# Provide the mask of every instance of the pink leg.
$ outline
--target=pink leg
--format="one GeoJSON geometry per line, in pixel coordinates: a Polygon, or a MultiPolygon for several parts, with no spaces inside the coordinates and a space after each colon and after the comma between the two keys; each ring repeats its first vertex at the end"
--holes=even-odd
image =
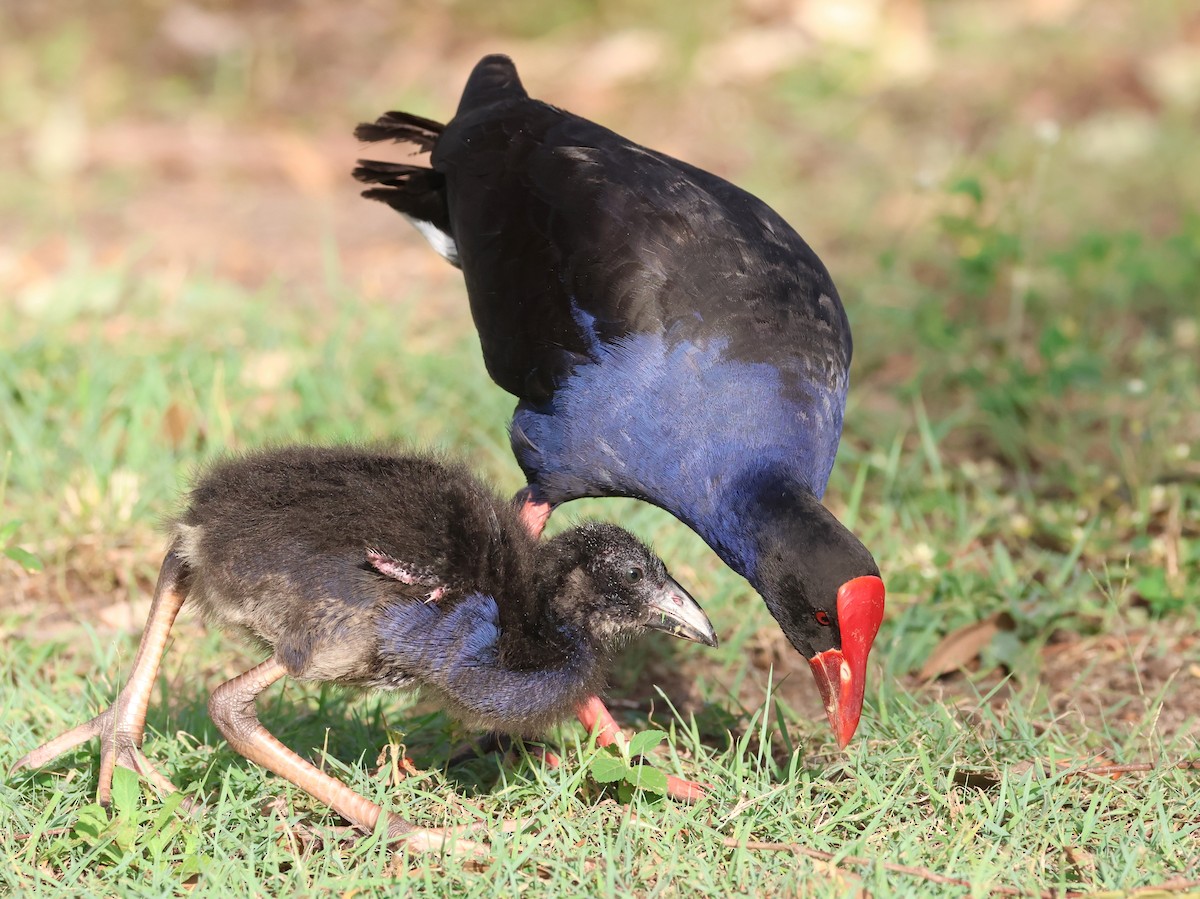
{"type": "Polygon", "coordinates": [[[551,504],[534,499],[532,487],[526,487],[517,494],[516,498],[520,503],[520,516],[527,529],[536,538],[540,538],[553,509],[551,504]]]}
{"type": "Polygon", "coordinates": [[[183,562],[173,551],[163,561],[149,614],[130,677],[112,706],[93,719],[65,733],[18,759],[11,770],[41,767],[65,752],[95,737],[101,740],[101,756],[97,800],[103,806],[109,806],[114,768],[120,766],[132,770],[151,782],[160,793],[171,793],[175,788],[141,753],[148,705],[174,620],[187,595],[187,570],[183,562]]]}
{"type": "MultiPolygon", "coordinates": [[[[285,778],[337,811],[345,818],[363,830],[371,833],[383,811],[378,805],[315,767],[282,744],[257,719],[255,701],[258,694],[288,673],[278,660],[273,657],[216,688],[209,699],[210,716],[234,749],[246,758],[285,778]]],[[[388,815],[388,839],[404,839],[409,848],[416,851],[439,850],[446,848],[449,831],[418,828],[398,816],[388,815]]],[[[454,846],[455,852],[478,854],[487,848],[461,839],[454,846]]]]}
{"type": "MultiPolygon", "coordinates": [[[[548,503],[535,500],[532,487],[527,487],[518,493],[516,498],[520,503],[520,514],[522,522],[535,538],[540,538],[551,514],[553,507],[548,503]]],[[[557,768],[561,765],[561,759],[555,754],[544,747],[530,747],[531,753],[542,756],[548,767],[557,768]]],[[[595,703],[607,714],[598,697],[591,697],[588,703],[595,703]]]]}
{"type": "MultiPolygon", "coordinates": [[[[258,694],[286,674],[284,667],[274,657],[214,689],[209,701],[210,716],[236,752],[287,779],[337,811],[344,817],[367,832],[372,831],[382,811],[379,806],[355,792],[341,782],[322,772],[283,745],[260,724],[256,716],[255,701],[258,694]]],[[[400,836],[414,829],[412,824],[394,817],[389,820],[389,835],[400,836]]]]}
{"type": "Polygon", "coordinates": [[[583,702],[577,710],[577,718],[589,732],[595,734],[597,744],[601,746],[613,745],[620,730],[613,717],[601,700],[596,696],[592,696],[583,702]]]}

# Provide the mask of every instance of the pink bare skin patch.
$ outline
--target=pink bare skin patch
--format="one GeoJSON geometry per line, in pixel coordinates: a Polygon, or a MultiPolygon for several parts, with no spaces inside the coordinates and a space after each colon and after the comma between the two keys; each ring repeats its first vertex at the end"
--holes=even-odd
{"type": "Polygon", "coordinates": [[[436,603],[445,595],[447,588],[431,573],[418,567],[405,564],[379,549],[368,549],[366,554],[369,562],[375,570],[384,575],[406,585],[431,588],[425,600],[425,604],[436,603]]]}

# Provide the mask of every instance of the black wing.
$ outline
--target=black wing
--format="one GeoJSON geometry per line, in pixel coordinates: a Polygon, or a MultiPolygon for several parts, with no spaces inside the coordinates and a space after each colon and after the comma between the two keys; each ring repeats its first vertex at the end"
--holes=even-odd
{"type": "Polygon", "coordinates": [[[393,139],[432,151],[432,171],[363,160],[354,175],[377,186],[364,195],[387,202],[412,219],[430,224],[454,249],[447,257],[462,267],[489,374],[499,385],[524,400],[544,402],[575,366],[595,358],[597,345],[636,332],[658,332],[673,340],[722,341],[731,358],[771,363],[788,380],[844,386],[851,353],[850,333],[837,292],[823,264],[794,230],[763,202],[719,177],[633,143],[606,128],[528,97],[509,58],[489,55],[478,64],[468,80],[455,118],[447,126],[395,112],[358,131],[365,140],[393,139]]]}
{"type": "MultiPolygon", "coordinates": [[[[473,75],[457,114],[436,143],[431,164],[446,178],[449,215],[489,373],[504,389],[535,402],[545,398],[572,368],[595,354],[595,341],[612,342],[631,332],[660,332],[673,339],[726,341],[726,353],[741,360],[767,362],[793,377],[842,384],[851,356],[850,332],[837,293],[824,265],[795,231],[764,203],[719,177],[633,143],[605,128],[527,97],[513,73],[492,91],[472,91],[473,75]]],[[[503,65],[492,56],[476,69],[503,65]]]]}

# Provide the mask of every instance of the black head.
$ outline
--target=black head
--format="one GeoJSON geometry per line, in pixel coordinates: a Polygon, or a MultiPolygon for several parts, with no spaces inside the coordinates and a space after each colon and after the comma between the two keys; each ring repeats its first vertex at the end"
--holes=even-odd
{"type": "Polygon", "coordinates": [[[803,655],[810,658],[819,652],[842,647],[842,634],[838,598],[843,586],[861,577],[879,577],[879,569],[867,548],[814,498],[816,509],[770,522],[759,536],[759,562],[753,582],[791,643],[803,655]]]}
{"type": "Polygon", "coordinates": [[[670,577],[663,562],[633,534],[615,525],[591,523],[570,529],[551,541],[546,548],[567,565],[551,603],[556,615],[604,646],[615,646],[646,628],[662,630],[679,637],[712,646],[718,645],[715,633],[707,617],[692,597],[670,577]]]}
{"type": "Polygon", "coordinates": [[[753,582],[792,645],[809,660],[839,742],[846,746],[857,725],[863,698],[867,657],[882,620],[885,590],[877,566],[868,549],[824,507],[810,491],[778,486],[760,495],[756,510],[758,531],[757,558],[753,582]]]}

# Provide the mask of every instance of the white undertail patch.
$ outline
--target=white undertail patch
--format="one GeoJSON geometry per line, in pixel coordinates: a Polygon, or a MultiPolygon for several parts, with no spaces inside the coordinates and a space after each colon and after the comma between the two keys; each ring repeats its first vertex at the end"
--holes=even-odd
{"type": "Polygon", "coordinates": [[[453,237],[447,233],[439,229],[430,222],[421,220],[408,215],[403,216],[418,230],[436,252],[457,268],[461,268],[457,246],[453,237]]]}

